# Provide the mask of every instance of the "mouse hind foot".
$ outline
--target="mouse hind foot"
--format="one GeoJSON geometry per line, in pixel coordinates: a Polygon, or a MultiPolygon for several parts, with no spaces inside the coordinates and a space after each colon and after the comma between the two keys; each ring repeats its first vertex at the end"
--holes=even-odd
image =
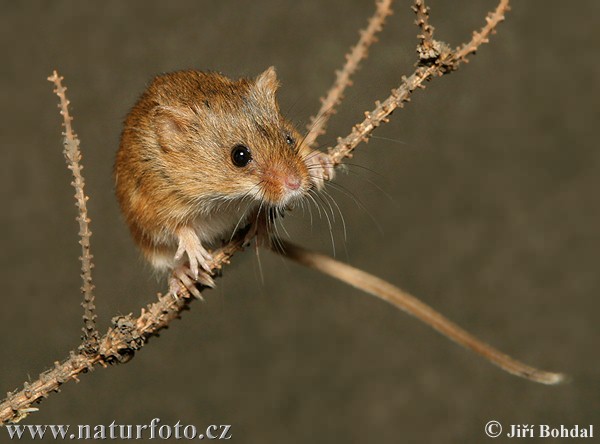
{"type": "Polygon", "coordinates": [[[178,297],[179,292],[184,289],[188,291],[193,296],[200,300],[204,300],[198,287],[198,284],[208,287],[213,288],[215,285],[214,281],[208,273],[201,271],[195,277],[190,268],[183,264],[182,264],[175,267],[169,280],[169,293],[175,297],[178,297]]]}

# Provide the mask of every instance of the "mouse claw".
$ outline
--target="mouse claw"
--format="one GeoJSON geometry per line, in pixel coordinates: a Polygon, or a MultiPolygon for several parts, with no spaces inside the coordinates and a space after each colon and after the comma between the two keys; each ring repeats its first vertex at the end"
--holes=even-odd
{"type": "Polygon", "coordinates": [[[306,163],[311,181],[317,190],[321,190],[324,186],[325,181],[328,181],[334,179],[334,165],[329,155],[320,151],[314,151],[308,155],[306,159],[306,163]]]}
{"type": "Polygon", "coordinates": [[[182,289],[186,289],[193,296],[200,300],[204,300],[194,281],[188,276],[189,269],[182,266],[173,270],[173,274],[169,281],[169,293],[177,299],[179,293],[182,289]]]}
{"type": "Polygon", "coordinates": [[[198,282],[207,287],[214,288],[216,285],[211,275],[203,271],[200,271],[197,278],[196,277],[197,282],[198,282]]]}

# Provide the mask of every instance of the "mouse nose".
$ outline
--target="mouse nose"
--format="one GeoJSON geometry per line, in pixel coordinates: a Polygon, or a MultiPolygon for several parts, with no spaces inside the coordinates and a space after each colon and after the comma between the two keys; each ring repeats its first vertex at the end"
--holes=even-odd
{"type": "Polygon", "coordinates": [[[288,189],[292,190],[296,190],[300,187],[301,183],[301,179],[298,177],[294,175],[290,175],[285,178],[285,184],[288,189]]]}

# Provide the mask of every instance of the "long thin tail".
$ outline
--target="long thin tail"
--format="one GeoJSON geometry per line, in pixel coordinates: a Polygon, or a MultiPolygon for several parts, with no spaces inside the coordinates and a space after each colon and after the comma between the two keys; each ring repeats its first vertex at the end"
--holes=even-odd
{"type": "Polygon", "coordinates": [[[274,244],[281,247],[273,250],[278,254],[337,279],[390,303],[398,308],[422,321],[456,343],[482,356],[500,368],[514,375],[539,383],[552,385],[564,382],[566,378],[564,374],[545,371],[529,366],[503,353],[491,346],[483,342],[418,299],[387,282],[377,277],[351,266],[335,260],[325,255],[308,250],[279,238],[274,244]]]}

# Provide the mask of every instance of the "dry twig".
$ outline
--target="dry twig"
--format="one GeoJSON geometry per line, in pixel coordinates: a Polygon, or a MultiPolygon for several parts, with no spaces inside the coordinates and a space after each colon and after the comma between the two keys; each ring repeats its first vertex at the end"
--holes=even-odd
{"type": "Polygon", "coordinates": [[[321,135],[325,133],[326,126],[329,119],[336,111],[336,106],[340,104],[343,98],[343,94],[346,88],[352,85],[351,77],[359,67],[360,61],[364,59],[368,56],[368,50],[371,45],[377,41],[376,34],[382,30],[385,23],[386,17],[392,14],[391,5],[392,0],[379,0],[376,5],[376,11],[369,21],[367,28],[360,31],[360,38],[357,44],[352,48],[350,53],[346,55],[346,62],[343,68],[336,72],[336,78],[326,97],[321,99],[322,105],[316,116],[311,117],[307,126],[308,132],[304,140],[308,146],[315,146],[317,138],[321,135]]]}
{"type": "MultiPolygon", "coordinates": [[[[400,108],[409,101],[412,92],[419,88],[425,88],[425,82],[435,77],[442,76],[457,69],[461,63],[468,61],[468,56],[474,53],[484,43],[489,42],[489,37],[495,30],[499,23],[503,22],[505,13],[509,10],[509,0],[500,0],[496,9],[486,17],[486,25],[478,32],[474,32],[471,40],[453,52],[446,43],[434,42],[433,46],[439,52],[433,58],[421,59],[421,62],[409,77],[403,77],[401,85],[397,88],[392,90],[390,96],[382,102],[376,101],[376,107],[371,111],[365,112],[365,119],[353,127],[351,133],[343,138],[338,138],[336,146],[328,149],[329,154],[334,164],[339,165],[343,158],[351,157],[351,153],[358,144],[367,141],[373,130],[383,123],[387,122],[389,117],[395,109],[400,108]]],[[[424,8],[424,1],[414,0],[424,8]]],[[[418,48],[417,52],[421,55],[426,52],[418,48]]]]}
{"type": "Polygon", "coordinates": [[[453,59],[456,67],[462,62],[468,63],[467,57],[472,54],[475,54],[481,45],[489,42],[490,35],[495,34],[497,25],[505,19],[505,15],[510,9],[509,0],[500,0],[499,4],[495,10],[486,16],[486,25],[479,31],[474,31],[470,41],[457,48],[453,55],[453,59]]]}
{"type": "MultiPolygon", "coordinates": [[[[157,335],[159,331],[165,328],[185,310],[194,299],[187,292],[176,299],[169,295],[158,295],[158,300],[142,309],[140,314],[136,319],[132,315],[113,317],[111,328],[99,339],[97,350],[94,354],[84,354],[71,351],[68,358],[61,362],[56,361],[53,368],[44,372],[33,382],[25,383],[22,389],[13,393],[9,392],[0,405],[0,424],[19,421],[36,409],[32,405],[48,397],[51,392],[58,392],[62,384],[69,381],[78,381],[78,376],[92,370],[97,363],[105,367],[109,364],[124,363],[129,361],[137,350],[141,349],[151,336],[157,335]]],[[[241,250],[245,234],[243,230],[229,243],[214,253],[213,270],[227,263],[235,252],[241,250]]]]}
{"type": "Polygon", "coordinates": [[[72,119],[68,110],[69,101],[66,97],[66,87],[62,86],[62,79],[55,70],[48,80],[54,83],[55,87],[54,91],[60,99],[60,113],[63,117],[64,134],[64,148],[63,152],[66,160],[68,169],[72,172],[73,179],[71,183],[75,190],[76,205],[79,213],[77,219],[79,226],[79,234],[82,253],[80,258],[81,264],[82,292],[85,298],[81,305],[84,309],[83,318],[84,322],[82,342],[80,349],[87,354],[94,354],[97,349],[99,336],[96,325],[96,319],[92,279],[93,257],[90,251],[90,238],[92,234],[89,228],[90,220],[87,215],[87,207],[86,203],[89,198],[84,191],[85,182],[82,174],[81,155],[79,147],[79,140],[72,127],[72,119]]]}
{"type": "Polygon", "coordinates": [[[412,8],[417,16],[415,23],[420,29],[421,33],[416,37],[420,39],[420,43],[417,49],[421,60],[433,59],[437,56],[434,47],[433,33],[435,28],[429,23],[429,10],[430,8],[425,5],[424,0],[415,0],[412,8]]]}

